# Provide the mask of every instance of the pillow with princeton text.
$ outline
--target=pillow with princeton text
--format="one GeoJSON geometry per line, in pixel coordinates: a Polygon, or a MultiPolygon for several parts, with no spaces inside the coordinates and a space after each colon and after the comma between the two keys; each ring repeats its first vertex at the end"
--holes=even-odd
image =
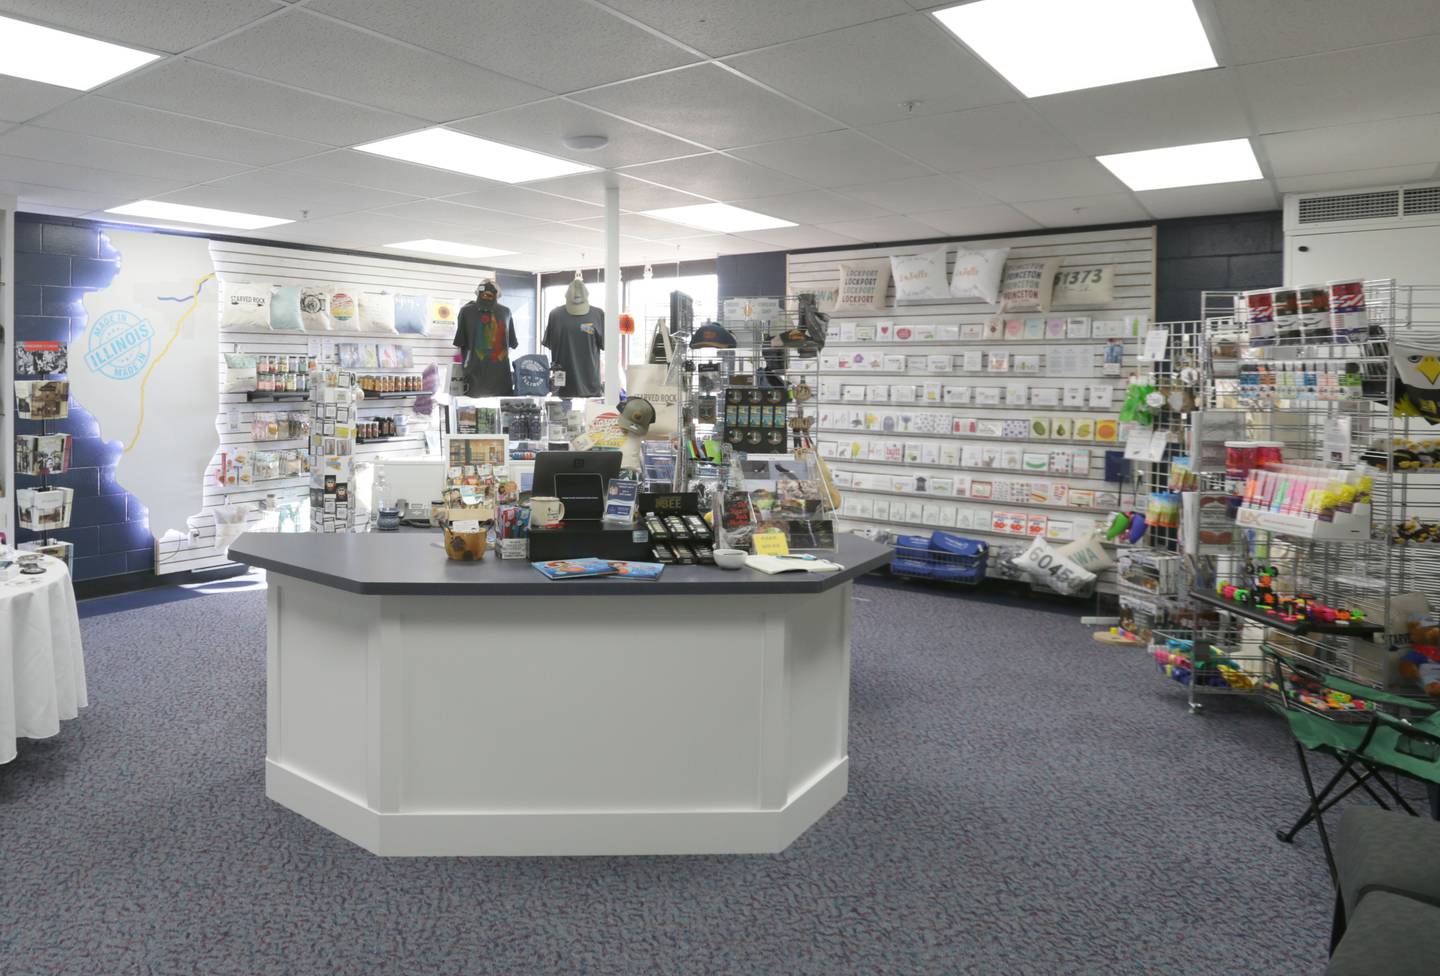
{"type": "Polygon", "coordinates": [[[1001,312],[1025,311],[1049,311],[1055,275],[1060,261],[1059,257],[1020,261],[1008,261],[1005,266],[999,301],[1001,312]]]}

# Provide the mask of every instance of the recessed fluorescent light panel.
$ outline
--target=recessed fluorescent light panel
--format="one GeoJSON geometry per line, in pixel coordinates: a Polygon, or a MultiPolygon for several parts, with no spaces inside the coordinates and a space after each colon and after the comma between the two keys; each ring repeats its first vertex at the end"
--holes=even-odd
{"type": "Polygon", "coordinates": [[[1217,62],[1192,0],[978,0],[934,12],[938,20],[1028,98],[1216,67],[1217,62]]]}
{"type": "Polygon", "coordinates": [[[642,211],[646,216],[707,231],[729,233],[797,226],[795,223],[719,202],[642,211]]]}
{"type": "Polygon", "coordinates": [[[1263,179],[1263,176],[1248,139],[1230,140],[1098,156],[1097,160],[1134,191],[1138,191],[1263,179]]]}
{"type": "Polygon", "coordinates": [[[487,140],[441,127],[429,129],[357,146],[360,151],[511,184],[522,183],[593,171],[595,167],[487,140]]]}
{"type": "Polygon", "coordinates": [[[148,218],[209,226],[248,230],[264,228],[294,222],[289,219],[178,204],[153,200],[142,200],[127,205],[110,209],[105,212],[119,215],[148,218]]]}
{"type": "Polygon", "coordinates": [[[458,257],[477,258],[491,257],[516,253],[511,251],[435,239],[421,239],[412,241],[383,245],[391,249],[412,251],[458,257]]]}
{"type": "Polygon", "coordinates": [[[158,59],[158,55],[0,16],[0,74],[81,91],[86,91],[158,59]]]}

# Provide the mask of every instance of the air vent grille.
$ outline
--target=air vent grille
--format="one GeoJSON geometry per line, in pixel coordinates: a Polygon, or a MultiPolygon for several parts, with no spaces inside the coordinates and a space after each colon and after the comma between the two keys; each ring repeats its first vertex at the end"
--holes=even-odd
{"type": "Polygon", "coordinates": [[[1405,215],[1435,214],[1440,213],[1440,185],[1410,188],[1404,190],[1403,206],[1405,215]]]}
{"type": "Polygon", "coordinates": [[[1364,220],[1399,217],[1401,198],[1399,190],[1383,191],[1332,195],[1301,199],[1298,203],[1298,220],[1300,224],[1309,224],[1349,220],[1364,220]]]}

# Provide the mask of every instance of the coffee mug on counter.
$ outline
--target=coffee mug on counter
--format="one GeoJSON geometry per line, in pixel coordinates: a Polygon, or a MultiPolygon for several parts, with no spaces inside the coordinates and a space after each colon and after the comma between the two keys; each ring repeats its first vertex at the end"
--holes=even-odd
{"type": "Polygon", "coordinates": [[[565,506],[559,499],[554,497],[543,496],[530,498],[528,505],[531,513],[530,525],[541,527],[553,527],[563,521],[565,513],[565,506]]]}

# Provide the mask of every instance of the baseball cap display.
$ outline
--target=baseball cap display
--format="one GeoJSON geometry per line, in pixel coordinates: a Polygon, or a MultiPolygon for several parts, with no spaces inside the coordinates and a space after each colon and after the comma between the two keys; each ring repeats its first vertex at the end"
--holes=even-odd
{"type": "Polygon", "coordinates": [[[691,348],[706,348],[727,349],[736,347],[737,341],[733,334],[721,326],[713,322],[708,322],[695,330],[690,344],[691,348]]]}
{"type": "Polygon", "coordinates": [[[518,396],[544,396],[550,392],[550,363],[544,355],[533,354],[517,358],[513,363],[514,377],[514,391],[518,396]]]}
{"type": "Polygon", "coordinates": [[[639,397],[632,397],[625,400],[619,407],[619,414],[618,425],[627,432],[644,435],[656,421],[656,412],[650,401],[639,397]]]}

